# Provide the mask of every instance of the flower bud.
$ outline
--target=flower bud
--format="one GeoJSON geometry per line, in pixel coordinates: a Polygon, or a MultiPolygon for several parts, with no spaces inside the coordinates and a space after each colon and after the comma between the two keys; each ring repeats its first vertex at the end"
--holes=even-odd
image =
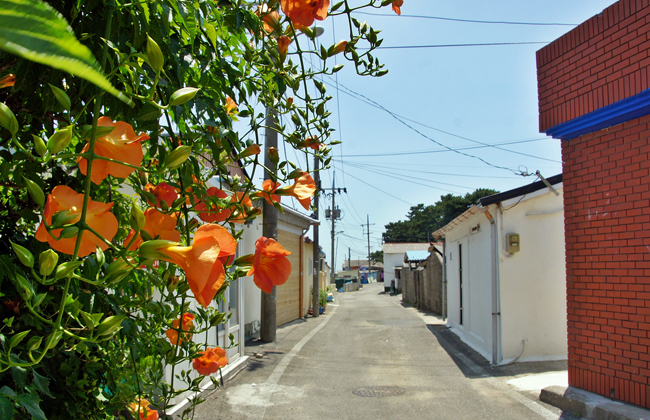
{"type": "Polygon", "coordinates": [[[73,126],[71,125],[63,129],[58,130],[50,137],[47,143],[47,148],[53,155],[65,149],[70,142],[72,138],[72,132],[73,126]]]}
{"type": "Polygon", "coordinates": [[[34,143],[34,148],[37,154],[42,157],[47,153],[47,147],[45,143],[41,137],[40,136],[32,135],[34,143]]]}
{"type": "Polygon", "coordinates": [[[187,87],[186,88],[182,88],[174,92],[171,96],[169,106],[175,106],[184,104],[193,99],[199,90],[199,88],[187,87]]]}
{"type": "Polygon", "coordinates": [[[258,144],[254,144],[250,146],[249,146],[242,151],[239,156],[240,160],[241,159],[254,155],[256,155],[260,154],[261,150],[260,146],[258,144]]]}
{"type": "Polygon", "coordinates": [[[330,57],[345,51],[348,42],[344,40],[343,40],[335,44],[332,48],[331,46],[328,52],[328,54],[330,57]]]}
{"type": "Polygon", "coordinates": [[[78,215],[73,213],[71,214],[70,210],[64,210],[58,212],[54,214],[52,218],[52,222],[50,226],[52,228],[57,228],[69,224],[77,219],[78,215]]]}
{"type": "Polygon", "coordinates": [[[25,248],[11,241],[10,242],[13,249],[21,263],[26,266],[30,268],[34,267],[34,258],[31,252],[25,248]]]}
{"type": "Polygon", "coordinates": [[[14,114],[4,103],[0,102],[0,124],[8,130],[12,135],[17,133],[19,127],[16,118],[14,114]]]}
{"type": "Polygon", "coordinates": [[[267,151],[268,156],[272,163],[277,164],[279,161],[279,155],[277,149],[274,147],[270,147],[267,151]]]}
{"type": "Polygon", "coordinates": [[[41,275],[46,276],[50,275],[52,273],[58,262],[58,255],[53,249],[49,249],[42,252],[39,257],[39,271],[41,275]]]}
{"type": "Polygon", "coordinates": [[[146,221],[145,216],[141,209],[137,206],[133,204],[130,216],[130,225],[136,233],[140,231],[144,228],[146,221]]]}
{"type": "Polygon", "coordinates": [[[28,192],[36,204],[42,207],[45,203],[45,196],[42,190],[39,185],[35,182],[27,178],[23,177],[23,179],[25,182],[28,192]]]}
{"type": "Polygon", "coordinates": [[[147,43],[146,50],[149,61],[150,64],[155,71],[158,72],[162,70],[164,63],[164,58],[161,50],[157,43],[147,34],[147,43]]]}
{"type": "Polygon", "coordinates": [[[49,85],[53,93],[58,101],[63,107],[66,111],[71,109],[71,101],[69,97],[66,92],[61,89],[50,84],[49,85]]]}
{"type": "Polygon", "coordinates": [[[159,250],[176,244],[175,242],[164,240],[151,240],[145,242],[139,246],[140,255],[144,258],[151,259],[157,259],[168,258],[168,256],[162,251],[159,250]]]}
{"type": "Polygon", "coordinates": [[[169,154],[165,160],[165,165],[169,170],[174,169],[180,166],[187,160],[191,153],[191,146],[184,145],[176,148],[169,154]]]}
{"type": "Polygon", "coordinates": [[[278,37],[277,41],[278,43],[278,47],[282,63],[286,58],[286,57],[291,40],[288,36],[284,35],[281,35],[283,36],[278,37]]]}
{"type": "Polygon", "coordinates": [[[123,315],[117,315],[115,316],[110,316],[100,323],[97,329],[97,333],[99,336],[108,335],[112,335],[121,328],[121,322],[127,317],[123,315]]]}
{"type": "Polygon", "coordinates": [[[69,226],[61,230],[59,237],[68,239],[69,238],[73,238],[77,236],[78,234],[78,228],[75,226],[69,226]]]}
{"type": "Polygon", "coordinates": [[[84,261],[68,261],[58,266],[56,269],[54,278],[57,280],[67,277],[73,273],[75,269],[79,267],[84,261]]]}

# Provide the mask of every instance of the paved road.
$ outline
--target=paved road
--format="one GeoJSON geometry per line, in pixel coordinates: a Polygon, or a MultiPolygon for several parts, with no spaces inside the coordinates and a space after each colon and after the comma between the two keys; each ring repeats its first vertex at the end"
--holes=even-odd
{"type": "Polygon", "coordinates": [[[367,285],[362,291],[340,294],[334,304],[329,304],[324,316],[298,321],[279,329],[276,343],[252,343],[246,350],[247,354],[265,354],[261,359],[253,357],[247,369],[212,394],[198,407],[195,418],[199,420],[324,419],[443,419],[521,419],[568,420],[574,417],[535,400],[535,394],[520,392],[506,383],[506,377],[500,377],[477,355],[454,342],[454,336],[439,322],[429,322],[433,317],[424,318],[411,308],[403,308],[398,297],[383,295],[383,283],[367,285]]]}

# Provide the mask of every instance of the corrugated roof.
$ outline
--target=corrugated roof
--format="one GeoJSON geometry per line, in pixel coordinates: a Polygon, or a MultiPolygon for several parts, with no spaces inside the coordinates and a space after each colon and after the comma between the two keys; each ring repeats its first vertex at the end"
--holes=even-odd
{"type": "Polygon", "coordinates": [[[427,251],[420,250],[416,250],[414,251],[406,251],[406,260],[409,261],[415,262],[416,261],[423,261],[427,259],[429,257],[430,253],[427,249],[427,251]]]}

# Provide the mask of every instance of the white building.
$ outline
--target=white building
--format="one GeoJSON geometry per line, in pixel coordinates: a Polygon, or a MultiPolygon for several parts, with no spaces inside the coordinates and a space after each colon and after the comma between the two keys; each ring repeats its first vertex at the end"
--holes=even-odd
{"type": "Polygon", "coordinates": [[[434,233],[434,237],[445,239],[445,267],[448,326],[465,342],[494,364],[516,361],[562,360],[567,358],[567,335],[564,223],[562,174],[546,179],[552,190],[545,182],[539,181],[526,186],[484,198],[450,223],[434,233]]]}
{"type": "Polygon", "coordinates": [[[406,251],[427,251],[430,245],[429,243],[383,243],[382,250],[384,253],[384,279],[385,287],[390,287],[392,281],[395,280],[395,289],[398,290],[401,286],[399,283],[399,273],[396,274],[403,266],[406,251]]]}

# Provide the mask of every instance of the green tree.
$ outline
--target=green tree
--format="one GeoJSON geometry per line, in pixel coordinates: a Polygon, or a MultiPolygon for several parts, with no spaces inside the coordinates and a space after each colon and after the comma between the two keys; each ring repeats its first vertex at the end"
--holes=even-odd
{"type": "Polygon", "coordinates": [[[382,262],[383,264],[384,256],[384,252],[381,250],[377,251],[375,251],[370,254],[371,261],[378,262],[382,262]]]}
{"type": "Polygon", "coordinates": [[[447,224],[477,202],[480,198],[498,193],[498,191],[492,189],[482,188],[474,191],[463,196],[458,196],[451,194],[442,195],[440,200],[433,205],[426,206],[421,204],[411,207],[406,220],[388,223],[385,227],[386,231],[383,235],[384,242],[391,243],[414,242],[427,242],[434,239],[429,235],[447,224]]]}

